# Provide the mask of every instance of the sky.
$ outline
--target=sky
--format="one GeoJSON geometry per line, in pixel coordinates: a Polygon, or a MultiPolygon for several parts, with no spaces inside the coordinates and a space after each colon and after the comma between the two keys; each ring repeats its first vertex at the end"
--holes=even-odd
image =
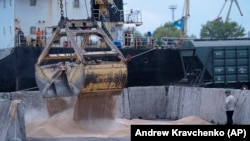
{"type": "MultiPolygon", "coordinates": [[[[143,33],[151,32],[153,33],[156,28],[161,26],[168,22],[171,22],[179,19],[183,16],[185,3],[185,0],[123,0],[124,4],[124,10],[128,10],[132,9],[141,11],[142,15],[142,25],[135,28],[140,32],[143,33]],[[175,6],[176,8],[173,13],[169,6],[175,6]],[[174,19],[172,18],[174,13],[174,19]]],[[[227,16],[231,2],[231,0],[229,0],[225,3],[226,0],[190,0],[190,5],[189,7],[190,15],[187,22],[187,35],[195,35],[198,39],[200,36],[200,31],[203,25],[204,25],[209,21],[216,19],[219,15],[225,20],[227,16]],[[225,5],[223,9],[224,3],[225,5]]],[[[250,0],[238,0],[239,5],[243,15],[242,17],[237,7],[235,2],[233,2],[229,18],[230,21],[236,21],[240,26],[244,27],[246,31],[247,36],[250,31],[250,11],[249,13],[250,0]]]]}

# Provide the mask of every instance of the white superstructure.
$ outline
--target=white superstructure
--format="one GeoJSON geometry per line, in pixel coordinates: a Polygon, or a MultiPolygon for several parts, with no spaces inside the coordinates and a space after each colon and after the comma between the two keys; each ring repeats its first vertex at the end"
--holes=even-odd
{"type": "MultiPolygon", "coordinates": [[[[92,0],[62,0],[62,4],[60,4],[60,0],[0,0],[0,41],[1,45],[0,48],[0,52],[3,52],[3,49],[12,48],[20,45],[20,35],[17,35],[16,29],[18,28],[22,30],[25,37],[25,41],[27,41],[30,43],[35,40],[36,36],[36,32],[39,27],[43,32],[43,36],[48,36],[47,27],[56,26],[60,20],[62,14],[70,19],[86,19],[92,16],[91,13],[93,10],[91,6],[92,0]]],[[[131,18],[131,13],[129,14],[123,14],[124,20],[128,20],[130,23],[124,21],[123,23],[119,22],[115,23],[107,23],[106,25],[109,31],[110,30],[114,40],[119,41],[123,44],[125,32],[124,29],[124,24],[128,23],[131,27],[131,22],[140,23],[141,23],[141,17],[136,19],[138,21],[134,21],[131,18]]],[[[127,32],[131,32],[131,28],[127,28],[130,30],[127,32]]],[[[96,3],[99,2],[95,0],[94,2],[96,3]]],[[[134,26],[133,29],[134,32],[134,26]]]]}
{"type": "MultiPolygon", "coordinates": [[[[0,0],[0,15],[1,19],[0,24],[0,40],[1,44],[0,48],[12,47],[16,46],[14,41],[15,35],[15,29],[16,27],[21,29],[26,37],[31,38],[35,38],[35,33],[38,27],[42,30],[45,30],[45,27],[55,25],[57,25],[60,18],[61,12],[59,0],[0,0]]],[[[73,19],[76,18],[85,18],[90,17],[90,0],[83,0],[66,0],[63,6],[63,10],[64,16],[67,16],[73,19]],[[64,7],[71,8],[68,10],[64,7]]]]}

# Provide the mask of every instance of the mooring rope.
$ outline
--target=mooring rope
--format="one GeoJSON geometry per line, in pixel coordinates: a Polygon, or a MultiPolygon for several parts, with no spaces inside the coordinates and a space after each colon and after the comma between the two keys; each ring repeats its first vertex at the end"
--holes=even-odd
{"type": "Polygon", "coordinates": [[[140,56],[144,54],[152,51],[158,48],[153,48],[151,49],[146,51],[133,56],[130,58],[128,59],[132,59],[136,57],[140,56]]]}
{"type": "Polygon", "coordinates": [[[37,87],[31,87],[33,88],[29,88],[21,90],[17,90],[17,92],[20,91],[27,91],[39,88],[37,87]]]}

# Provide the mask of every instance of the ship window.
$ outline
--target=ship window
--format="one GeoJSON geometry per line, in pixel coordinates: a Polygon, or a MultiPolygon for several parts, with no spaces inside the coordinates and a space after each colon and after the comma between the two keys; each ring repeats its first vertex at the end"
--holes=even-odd
{"type": "Polygon", "coordinates": [[[30,29],[30,34],[35,34],[36,32],[36,27],[35,26],[31,26],[30,29]]]}
{"type": "Polygon", "coordinates": [[[35,6],[36,4],[36,0],[30,0],[30,4],[31,6],[35,6]]]}
{"type": "Polygon", "coordinates": [[[73,6],[75,7],[73,8],[79,8],[80,6],[80,1],[78,0],[74,0],[73,6]]]}
{"type": "Polygon", "coordinates": [[[6,8],[6,0],[3,0],[3,7],[6,8]]]}
{"type": "Polygon", "coordinates": [[[12,6],[12,0],[9,0],[9,5],[12,6]]]}

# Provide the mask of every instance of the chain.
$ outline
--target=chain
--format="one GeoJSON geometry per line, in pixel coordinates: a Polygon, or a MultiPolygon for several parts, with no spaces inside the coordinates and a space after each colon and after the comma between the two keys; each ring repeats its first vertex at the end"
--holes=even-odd
{"type": "Polygon", "coordinates": [[[63,5],[62,0],[60,0],[60,4],[61,12],[61,18],[65,17],[64,16],[63,5]]]}

